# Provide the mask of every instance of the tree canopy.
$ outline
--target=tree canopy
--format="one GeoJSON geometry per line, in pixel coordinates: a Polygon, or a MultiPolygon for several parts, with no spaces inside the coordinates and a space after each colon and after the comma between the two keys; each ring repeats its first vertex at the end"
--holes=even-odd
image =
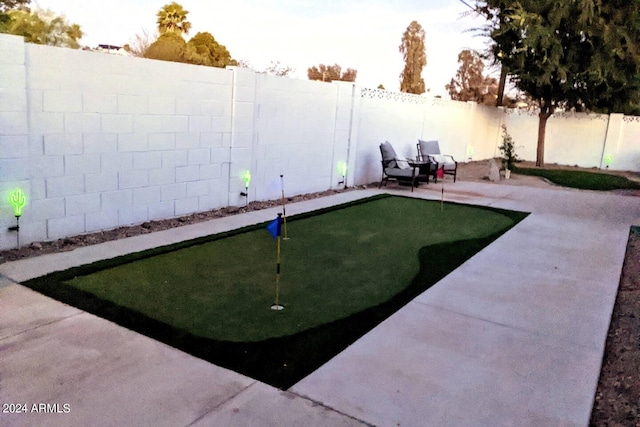
{"type": "Polygon", "coordinates": [[[72,48],[76,49],[80,47],[79,41],[82,37],[83,33],[79,25],[75,24],[70,24],[63,15],[57,15],[53,12],[49,10],[39,10],[29,11],[25,9],[14,9],[6,12],[10,19],[5,23],[0,26],[0,31],[6,33],[25,37],[25,42],[39,44],[72,48]]]}
{"type": "Polygon", "coordinates": [[[315,66],[308,68],[307,72],[309,80],[317,80],[326,82],[337,81],[355,82],[357,75],[357,70],[348,67],[344,72],[339,64],[330,65],[320,64],[319,66],[315,66]]]}
{"type": "Polygon", "coordinates": [[[211,34],[207,32],[199,32],[187,42],[187,51],[188,55],[187,62],[194,64],[201,65],[223,68],[229,65],[237,65],[237,61],[233,60],[230,53],[224,45],[219,44],[211,34]]]}
{"type": "Polygon", "coordinates": [[[176,32],[169,31],[162,34],[146,50],[144,54],[146,58],[208,66],[214,67],[223,68],[229,65],[237,65],[237,61],[232,58],[229,52],[224,45],[219,44],[211,34],[207,32],[197,34],[187,42],[176,32]]]}
{"type": "Polygon", "coordinates": [[[171,32],[179,34],[187,34],[191,28],[191,23],[187,19],[188,11],[184,10],[183,6],[175,2],[173,2],[162,7],[157,14],[157,20],[158,30],[161,35],[167,32],[171,32]]]}
{"type": "Polygon", "coordinates": [[[425,82],[421,75],[423,70],[427,63],[425,43],[425,33],[421,25],[416,21],[412,21],[403,34],[399,48],[400,53],[402,53],[405,64],[404,68],[400,76],[400,88],[401,92],[417,94],[421,94],[425,92],[425,82]]]}
{"type": "Polygon", "coordinates": [[[185,40],[179,35],[173,32],[165,32],[158,37],[146,50],[144,53],[145,58],[153,59],[176,62],[186,62],[186,56],[187,48],[185,40]]]}
{"type": "Polygon", "coordinates": [[[536,164],[540,167],[544,162],[544,138],[547,120],[557,108],[603,112],[628,112],[636,106],[640,89],[639,69],[640,13],[637,1],[619,0],[602,1],[598,0],[477,0],[477,8],[489,21],[486,31],[493,41],[492,54],[506,69],[516,87],[538,102],[540,109],[540,118],[536,164]]]}
{"type": "Polygon", "coordinates": [[[456,75],[446,87],[452,99],[462,101],[474,101],[480,104],[489,105],[495,105],[498,89],[498,81],[494,78],[483,75],[485,64],[478,52],[466,49],[461,52],[458,57],[459,68],[456,75]]]}
{"type": "Polygon", "coordinates": [[[4,32],[3,30],[4,26],[8,24],[11,20],[8,11],[18,9],[23,10],[29,12],[28,4],[30,3],[30,0],[0,0],[0,32],[4,32]]]}

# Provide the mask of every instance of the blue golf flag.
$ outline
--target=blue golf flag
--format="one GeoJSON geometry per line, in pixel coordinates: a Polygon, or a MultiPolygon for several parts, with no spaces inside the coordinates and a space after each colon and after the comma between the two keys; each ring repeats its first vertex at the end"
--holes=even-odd
{"type": "Polygon", "coordinates": [[[271,234],[274,239],[277,239],[277,237],[281,236],[281,217],[279,213],[279,216],[268,224],[266,228],[269,233],[271,234]]]}

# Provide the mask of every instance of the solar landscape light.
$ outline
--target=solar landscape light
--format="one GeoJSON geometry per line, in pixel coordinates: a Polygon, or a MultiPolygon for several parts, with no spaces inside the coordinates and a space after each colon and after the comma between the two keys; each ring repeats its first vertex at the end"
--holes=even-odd
{"type": "Polygon", "coordinates": [[[347,186],[346,183],[347,163],[345,162],[339,162],[338,165],[338,171],[341,175],[342,177],[342,181],[339,181],[338,184],[344,184],[344,188],[348,187],[347,186]]]}
{"type": "Polygon", "coordinates": [[[16,218],[16,225],[8,228],[9,231],[17,231],[18,247],[19,245],[19,230],[20,228],[19,223],[19,219],[22,214],[22,212],[27,203],[27,198],[23,191],[19,188],[12,191],[9,195],[9,204],[13,207],[14,211],[14,215],[16,218]]]}
{"type": "Polygon", "coordinates": [[[240,193],[240,195],[245,197],[245,203],[247,206],[248,202],[248,190],[250,185],[251,179],[251,174],[249,170],[246,170],[242,176],[242,178],[245,184],[245,191],[240,193]]]}

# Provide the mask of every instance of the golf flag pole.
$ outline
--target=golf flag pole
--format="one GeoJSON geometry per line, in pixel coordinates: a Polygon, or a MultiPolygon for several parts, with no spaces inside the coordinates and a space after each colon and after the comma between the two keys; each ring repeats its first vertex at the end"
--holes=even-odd
{"type": "Polygon", "coordinates": [[[279,301],[280,269],[280,260],[281,238],[281,234],[282,214],[278,212],[278,216],[275,220],[268,224],[267,229],[273,237],[277,240],[276,275],[276,284],[275,303],[270,306],[271,310],[279,311],[284,309],[284,306],[280,305],[279,301]]]}
{"type": "Polygon", "coordinates": [[[285,202],[284,189],[283,176],[281,173],[280,177],[281,181],[281,191],[282,205],[283,211],[284,231],[284,240],[288,240],[287,226],[286,217],[286,209],[285,202]]]}
{"type": "Polygon", "coordinates": [[[444,166],[441,166],[443,167],[437,169],[436,174],[437,178],[439,178],[442,180],[441,195],[441,211],[443,211],[444,190],[444,166]]]}

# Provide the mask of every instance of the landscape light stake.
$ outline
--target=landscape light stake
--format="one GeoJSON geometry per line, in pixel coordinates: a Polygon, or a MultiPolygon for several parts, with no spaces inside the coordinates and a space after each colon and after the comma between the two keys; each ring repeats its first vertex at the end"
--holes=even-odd
{"type": "Polygon", "coordinates": [[[441,204],[440,209],[441,207],[441,212],[443,211],[444,191],[444,165],[442,168],[438,168],[436,172],[436,176],[442,180],[441,189],[441,204]]]}
{"type": "Polygon", "coordinates": [[[248,205],[248,191],[251,179],[251,174],[249,170],[246,170],[242,177],[244,181],[245,185],[245,191],[240,193],[240,195],[245,197],[245,205],[248,205]]]}
{"type": "Polygon", "coordinates": [[[607,169],[610,167],[613,162],[613,155],[609,154],[607,154],[604,158],[604,162],[606,166],[604,167],[607,169]]]}
{"type": "Polygon", "coordinates": [[[284,189],[283,176],[281,173],[280,177],[281,181],[281,195],[283,212],[284,230],[284,240],[288,240],[289,239],[287,231],[286,210],[285,198],[284,193],[284,189]]]}
{"type": "Polygon", "coordinates": [[[276,285],[275,302],[270,308],[271,310],[278,311],[284,310],[284,306],[280,305],[279,301],[280,267],[280,260],[281,238],[281,234],[282,214],[278,212],[278,216],[268,227],[270,232],[277,240],[277,258],[276,281],[276,285]],[[275,230],[272,228],[275,224],[275,230]]]}
{"type": "Polygon", "coordinates": [[[14,210],[14,214],[16,218],[16,225],[8,228],[9,231],[17,231],[17,246],[20,247],[19,232],[20,228],[19,223],[19,219],[22,214],[22,210],[26,205],[27,201],[26,197],[24,193],[21,189],[17,189],[10,193],[9,198],[9,202],[14,210]]]}
{"type": "Polygon", "coordinates": [[[347,188],[346,179],[347,167],[347,163],[345,162],[339,162],[338,166],[338,170],[342,177],[342,181],[339,181],[338,184],[344,184],[344,188],[346,189],[347,188]]]}

